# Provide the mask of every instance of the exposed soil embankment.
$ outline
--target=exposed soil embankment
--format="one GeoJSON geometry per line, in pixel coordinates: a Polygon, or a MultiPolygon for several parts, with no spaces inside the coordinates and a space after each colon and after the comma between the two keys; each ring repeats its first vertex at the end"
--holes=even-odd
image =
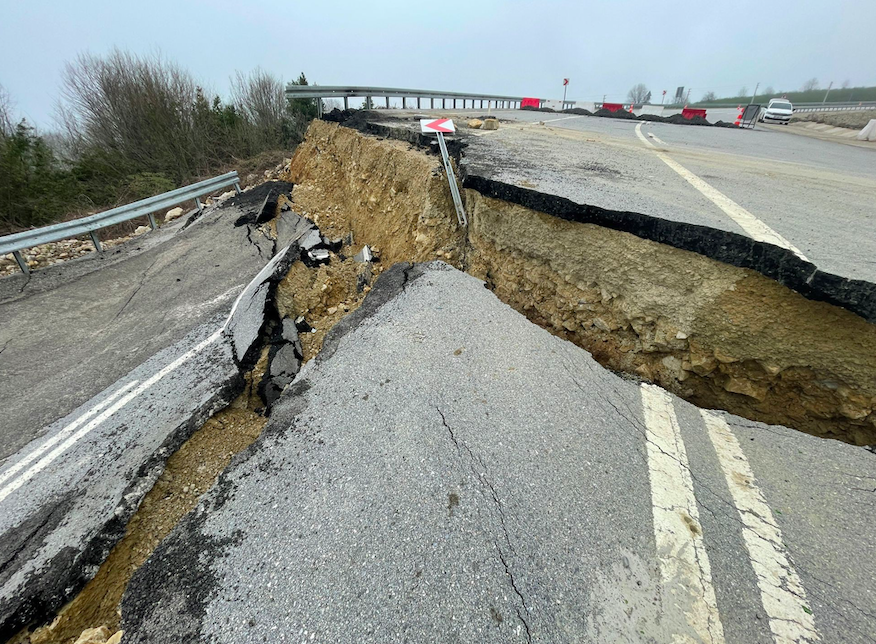
{"type": "Polygon", "coordinates": [[[287,178],[296,184],[292,200],[324,229],[341,234],[351,230],[357,242],[381,247],[383,264],[440,258],[485,280],[503,300],[539,324],[589,350],[604,366],[652,381],[704,407],[722,408],[744,416],[858,444],[876,443],[876,327],[848,310],[807,298],[760,273],[621,230],[567,220],[468,189],[464,193],[471,227],[459,231],[439,159],[406,142],[378,139],[332,123],[314,122],[291,164],[287,178]]]}

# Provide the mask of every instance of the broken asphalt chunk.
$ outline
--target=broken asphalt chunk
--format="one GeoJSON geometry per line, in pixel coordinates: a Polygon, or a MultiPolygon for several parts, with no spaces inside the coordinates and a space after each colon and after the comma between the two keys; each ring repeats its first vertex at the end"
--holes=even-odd
{"type": "Polygon", "coordinates": [[[374,255],[371,249],[368,245],[364,245],[361,251],[354,256],[354,260],[361,263],[366,262],[370,262],[374,260],[374,255]]]}

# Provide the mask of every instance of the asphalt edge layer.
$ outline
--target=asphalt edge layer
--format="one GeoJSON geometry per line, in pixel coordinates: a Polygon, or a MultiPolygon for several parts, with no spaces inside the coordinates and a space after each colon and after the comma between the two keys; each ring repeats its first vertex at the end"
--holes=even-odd
{"type": "MultiPolygon", "coordinates": [[[[201,498],[196,508],[183,517],[166,538],[160,542],[149,559],[132,575],[121,601],[121,628],[125,633],[125,644],[147,642],[138,626],[150,625],[149,644],[175,644],[180,641],[197,641],[209,598],[218,581],[210,566],[212,562],[222,557],[224,548],[238,542],[236,534],[222,541],[205,533],[203,527],[210,515],[223,507],[230,498],[235,488],[233,477],[240,466],[265,448],[267,442],[297,429],[292,422],[302,403],[300,397],[311,388],[303,369],[298,378],[288,386],[274,408],[275,412],[259,436],[251,445],[235,455],[214,484],[201,498]],[[183,546],[187,543],[203,543],[198,560],[192,560],[183,546]],[[176,570],[174,577],[164,576],[162,570],[176,570]],[[165,634],[167,639],[155,639],[155,633],[165,634]],[[183,605],[183,610],[164,610],[183,605]]],[[[355,329],[430,270],[454,270],[443,262],[415,263],[403,262],[395,264],[377,278],[359,308],[338,322],[326,336],[322,349],[313,360],[311,366],[320,364],[334,354],[342,338],[355,329]]]]}
{"type": "Polygon", "coordinates": [[[322,348],[315,358],[317,365],[330,357],[336,352],[342,338],[357,327],[364,321],[372,316],[384,305],[406,289],[408,285],[420,278],[430,269],[442,264],[438,262],[420,263],[400,262],[393,265],[380,275],[358,309],[340,320],[326,335],[322,348]]]}
{"type": "Polygon", "coordinates": [[[696,253],[726,264],[755,271],[799,293],[810,300],[823,301],[846,309],[876,325],[876,284],[867,281],[850,279],[821,271],[815,264],[801,259],[790,250],[755,240],[743,235],[699,225],[673,221],[634,212],[612,210],[574,202],[566,198],[548,194],[467,173],[463,179],[463,187],[474,190],[484,196],[505,201],[572,222],[591,224],[632,234],[638,237],[696,253]]]}
{"type": "MultiPolygon", "coordinates": [[[[83,542],[81,549],[64,548],[38,573],[31,573],[25,584],[26,590],[13,600],[0,600],[0,641],[5,641],[23,627],[51,619],[64,604],[75,596],[93,577],[112,549],[124,537],[128,522],[137,510],[142,499],[153,486],[163,471],[167,459],[210,417],[229,404],[244,387],[243,375],[239,372],[227,381],[202,405],[191,416],[176,427],[147,461],[138,468],[130,483],[123,491],[119,502],[108,520],[97,528],[90,539],[83,542]]],[[[67,515],[58,511],[64,504],[63,498],[59,505],[54,506],[47,521],[40,526],[38,531],[29,533],[29,542],[47,536],[67,515]]],[[[15,560],[27,551],[23,549],[16,552],[15,560]]]]}

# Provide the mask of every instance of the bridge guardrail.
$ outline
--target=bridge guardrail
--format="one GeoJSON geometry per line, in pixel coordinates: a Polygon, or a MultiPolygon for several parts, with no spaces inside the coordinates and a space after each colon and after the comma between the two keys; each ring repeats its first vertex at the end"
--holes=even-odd
{"type": "Polygon", "coordinates": [[[103,251],[96,231],[102,228],[143,216],[148,216],[150,225],[155,230],[156,224],[153,213],[189,200],[195,200],[199,211],[203,207],[199,198],[224,188],[234,186],[235,190],[240,194],[239,179],[236,170],[222,175],[93,215],[86,217],[0,237],[0,255],[12,253],[23,273],[29,273],[29,269],[20,251],[39,245],[89,233],[98,253],[103,251]]]}
{"type": "MultiPolygon", "coordinates": [[[[524,97],[413,89],[358,86],[304,86],[289,84],[286,90],[287,99],[317,98],[321,99],[342,98],[344,102],[344,109],[349,109],[349,98],[366,98],[381,97],[385,98],[385,105],[388,110],[390,97],[402,98],[402,109],[407,109],[407,98],[416,99],[417,110],[422,108],[421,99],[430,99],[430,109],[435,109],[435,99],[442,101],[440,109],[447,109],[446,101],[453,100],[452,108],[457,109],[457,99],[463,102],[462,109],[465,109],[465,101],[471,101],[471,107],[475,108],[475,102],[480,101],[480,108],[494,109],[518,109],[524,97]]],[[[322,115],[322,100],[316,102],[319,114],[322,115]]]]}

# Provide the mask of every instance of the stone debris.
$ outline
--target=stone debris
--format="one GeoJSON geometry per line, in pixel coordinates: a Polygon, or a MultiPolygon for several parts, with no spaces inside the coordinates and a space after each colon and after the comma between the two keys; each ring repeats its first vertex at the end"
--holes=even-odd
{"type": "Polygon", "coordinates": [[[75,642],[75,644],[118,644],[122,640],[123,631],[118,631],[110,636],[110,630],[104,625],[97,627],[84,630],[75,642]]]}
{"type": "Polygon", "coordinates": [[[468,122],[468,127],[475,129],[479,129],[483,126],[484,122],[483,120],[479,119],[473,119],[469,121],[468,122]]]}
{"type": "Polygon", "coordinates": [[[499,126],[498,120],[494,118],[486,118],[483,123],[482,129],[487,130],[498,130],[499,126]]]}
{"type": "Polygon", "coordinates": [[[176,207],[166,212],[164,220],[166,224],[178,218],[184,214],[184,209],[180,207],[176,207]]]}
{"type": "Polygon", "coordinates": [[[134,234],[136,236],[141,235],[149,232],[152,229],[148,226],[139,226],[135,229],[134,234]]]}

